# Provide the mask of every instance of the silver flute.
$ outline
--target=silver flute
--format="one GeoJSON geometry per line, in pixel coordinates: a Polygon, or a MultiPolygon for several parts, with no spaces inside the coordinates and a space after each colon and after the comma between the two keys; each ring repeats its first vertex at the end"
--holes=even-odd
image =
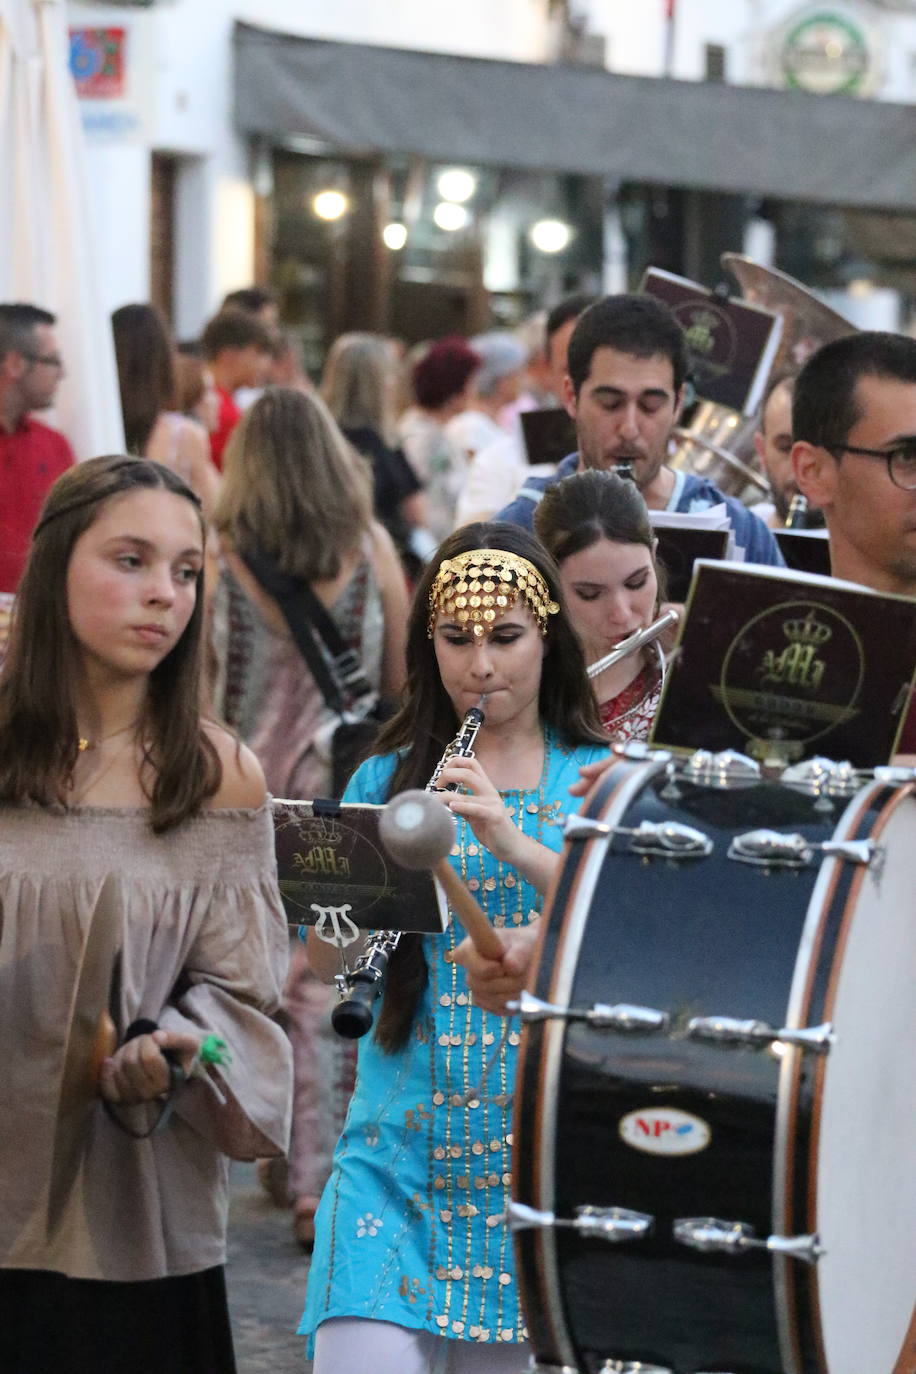
{"type": "MultiPolygon", "coordinates": [[[[399,944],[402,931],[380,930],[370,934],[362,951],[352,968],[336,976],[339,1003],[332,1011],[331,1019],[334,1030],[343,1037],[350,1039],[360,1038],[371,1029],[374,1018],[374,1004],[383,992],[389,961],[399,944]]],[[[485,717],[482,707],[486,699],[485,694],[465,715],[458,733],[442,754],[424,790],[430,792],[457,791],[459,785],[451,782],[439,787],[439,778],[450,761],[457,757],[473,758],[473,747],[485,717]]]]}
{"type": "Polygon", "coordinates": [[[639,629],[622,641],[609,654],[589,665],[587,669],[588,678],[594,678],[626,657],[654,641],[671,625],[679,620],[679,613],[670,607],[665,613],[649,625],[639,629]]]}

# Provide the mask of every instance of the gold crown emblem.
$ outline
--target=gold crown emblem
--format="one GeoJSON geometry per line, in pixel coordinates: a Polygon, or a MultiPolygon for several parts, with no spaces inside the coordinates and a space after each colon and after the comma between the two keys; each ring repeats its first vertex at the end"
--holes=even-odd
{"type": "Polygon", "coordinates": [[[701,308],[691,316],[689,324],[685,330],[688,346],[695,352],[709,353],[714,346],[716,330],[720,322],[715,313],[701,308]]]}
{"type": "Polygon", "coordinates": [[[300,839],[307,844],[335,844],[340,843],[342,836],[342,830],[338,818],[318,815],[306,818],[303,822],[300,831],[300,839]]]}
{"type": "Polygon", "coordinates": [[[813,608],[804,618],[794,619],[783,622],[782,628],[783,632],[790,641],[804,646],[819,647],[826,643],[832,636],[833,631],[829,626],[817,620],[813,608]]]}

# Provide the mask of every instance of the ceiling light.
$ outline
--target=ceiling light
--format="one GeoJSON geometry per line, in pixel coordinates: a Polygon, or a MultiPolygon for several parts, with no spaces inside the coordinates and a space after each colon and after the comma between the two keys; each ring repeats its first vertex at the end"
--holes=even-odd
{"type": "Polygon", "coordinates": [[[382,237],[385,244],[391,251],[399,251],[404,248],[408,237],[407,227],[401,222],[391,222],[384,227],[382,237]]]}
{"type": "Polygon", "coordinates": [[[441,172],[437,182],[438,191],[443,200],[462,204],[472,198],[477,188],[477,181],[475,175],[464,169],[456,168],[441,172]]]}
{"type": "Polygon", "coordinates": [[[562,221],[553,219],[544,219],[534,224],[530,231],[530,238],[533,245],[540,251],[546,253],[557,253],[563,251],[568,245],[572,237],[572,231],[569,225],[562,221]]]}
{"type": "Polygon", "coordinates": [[[470,217],[469,213],[464,206],[450,202],[444,201],[436,205],[433,214],[434,223],[441,229],[449,232],[453,232],[463,228],[468,224],[470,217]]]}
{"type": "Polygon", "coordinates": [[[347,211],[349,207],[348,197],[341,192],[334,190],[325,190],[316,194],[312,201],[312,207],[315,214],[320,218],[327,221],[333,221],[342,217],[347,211]]]}

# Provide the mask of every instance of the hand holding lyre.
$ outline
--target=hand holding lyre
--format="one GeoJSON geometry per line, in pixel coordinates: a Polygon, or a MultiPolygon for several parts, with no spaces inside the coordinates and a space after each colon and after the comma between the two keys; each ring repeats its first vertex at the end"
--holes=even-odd
{"type": "Polygon", "coordinates": [[[468,984],[475,1003],[483,1009],[501,1016],[508,1015],[506,1003],[517,999],[528,981],[538,935],[538,928],[536,924],[518,930],[501,930],[496,932],[505,949],[501,961],[483,958],[468,938],[464,939],[448,957],[450,962],[460,963],[466,972],[468,984]]]}

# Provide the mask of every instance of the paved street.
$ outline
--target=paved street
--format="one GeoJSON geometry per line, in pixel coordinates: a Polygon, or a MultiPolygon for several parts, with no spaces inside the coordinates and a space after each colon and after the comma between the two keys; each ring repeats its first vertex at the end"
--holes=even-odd
{"type": "Polygon", "coordinates": [[[258,1184],[254,1165],[234,1164],[232,1170],[232,1194],[229,1236],[228,1286],[239,1374],[308,1374],[312,1365],[304,1359],[304,1338],[294,1334],[301,1314],[309,1259],[292,1238],[291,1212],[275,1208],[258,1184]]]}

